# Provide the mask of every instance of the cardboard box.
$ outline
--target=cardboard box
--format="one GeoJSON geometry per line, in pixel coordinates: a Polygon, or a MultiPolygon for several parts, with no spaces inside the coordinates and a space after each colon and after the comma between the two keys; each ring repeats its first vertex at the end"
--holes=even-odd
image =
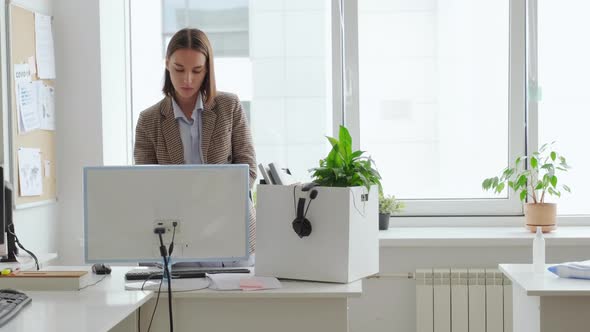
{"type": "Polygon", "coordinates": [[[365,187],[315,187],[318,193],[314,200],[308,199],[311,191],[302,192],[300,186],[259,185],[257,193],[257,233],[255,275],[262,276],[317,281],[346,283],[378,273],[379,269],[378,210],[378,186],[372,186],[369,193],[365,187]],[[292,223],[296,216],[297,205],[301,197],[305,198],[306,217],[312,225],[311,235],[302,238],[293,230],[292,223]]]}

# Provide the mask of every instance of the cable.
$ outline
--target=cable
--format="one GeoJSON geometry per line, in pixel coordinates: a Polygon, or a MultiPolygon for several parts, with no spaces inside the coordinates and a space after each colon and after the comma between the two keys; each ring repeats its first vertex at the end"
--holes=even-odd
{"type": "Polygon", "coordinates": [[[7,228],[10,235],[14,236],[16,245],[26,252],[34,259],[37,271],[40,269],[38,259],[35,254],[31,251],[27,250],[20,242],[17,236],[14,232],[14,224],[12,223],[10,224],[9,224],[7,228]]]}
{"type": "MultiPolygon", "coordinates": [[[[160,296],[161,290],[162,280],[164,279],[160,279],[156,302],[151,316],[150,321],[147,332],[149,332],[151,328],[153,320],[158,304],[160,296]]],[[[146,282],[149,278],[149,276],[147,280],[146,278],[146,282]]],[[[143,289],[143,284],[142,286],[142,291],[143,289]]],[[[145,280],[144,283],[145,285],[145,280]]]]}
{"type": "Polygon", "coordinates": [[[314,199],[310,199],[310,202],[308,204],[303,217],[305,218],[309,209],[310,206],[313,200],[314,199]]]}
{"type": "Polygon", "coordinates": [[[102,278],[95,282],[91,284],[86,285],[78,289],[79,291],[84,289],[95,285],[99,283],[105,279],[108,275],[104,275],[102,278]]]}
{"type": "Polygon", "coordinates": [[[178,224],[175,220],[173,223],[173,233],[171,242],[168,249],[168,260],[170,261],[174,247],[174,242],[175,238],[176,228],[178,224]]]}
{"type": "Polygon", "coordinates": [[[157,228],[154,230],[158,235],[160,243],[160,252],[164,261],[164,274],[162,277],[162,281],[165,276],[168,280],[168,296],[169,312],[170,332],[174,332],[173,323],[173,316],[172,299],[171,280],[172,280],[170,271],[168,265],[168,257],[166,248],[163,241],[162,234],[165,230],[162,228],[157,228]]]}

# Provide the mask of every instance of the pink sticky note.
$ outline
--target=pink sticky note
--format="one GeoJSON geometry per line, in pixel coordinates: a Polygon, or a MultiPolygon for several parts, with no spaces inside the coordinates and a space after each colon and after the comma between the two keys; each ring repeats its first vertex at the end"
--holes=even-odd
{"type": "Polygon", "coordinates": [[[261,289],[264,287],[263,283],[258,280],[254,279],[242,279],[239,284],[241,289],[244,290],[252,290],[261,289]]]}

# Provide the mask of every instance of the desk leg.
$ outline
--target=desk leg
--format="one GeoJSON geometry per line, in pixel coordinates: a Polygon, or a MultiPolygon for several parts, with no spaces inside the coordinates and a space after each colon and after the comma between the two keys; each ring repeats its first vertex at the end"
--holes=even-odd
{"type": "Polygon", "coordinates": [[[535,296],[528,296],[525,290],[517,284],[512,284],[513,294],[513,332],[540,332],[540,324],[539,297],[535,296]]]}
{"type": "MultiPolygon", "coordinates": [[[[348,303],[346,298],[311,299],[299,298],[203,298],[176,298],[173,303],[175,326],[180,331],[229,331],[252,332],[269,331],[292,332],[308,331],[337,332],[348,332],[348,303]]],[[[152,331],[168,331],[168,311],[167,302],[160,299],[152,327],[152,331]]],[[[152,299],[142,307],[141,323],[142,331],[146,331],[155,300],[152,299]]]]}

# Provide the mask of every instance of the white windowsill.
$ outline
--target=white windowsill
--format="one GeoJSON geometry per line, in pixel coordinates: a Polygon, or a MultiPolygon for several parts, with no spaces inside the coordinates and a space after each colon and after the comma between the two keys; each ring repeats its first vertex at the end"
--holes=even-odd
{"type": "MultiPolygon", "coordinates": [[[[384,231],[379,231],[380,247],[460,247],[531,246],[534,234],[522,227],[394,227],[384,231]]],[[[559,226],[554,232],[544,234],[547,246],[590,246],[590,226],[559,226]]]]}

